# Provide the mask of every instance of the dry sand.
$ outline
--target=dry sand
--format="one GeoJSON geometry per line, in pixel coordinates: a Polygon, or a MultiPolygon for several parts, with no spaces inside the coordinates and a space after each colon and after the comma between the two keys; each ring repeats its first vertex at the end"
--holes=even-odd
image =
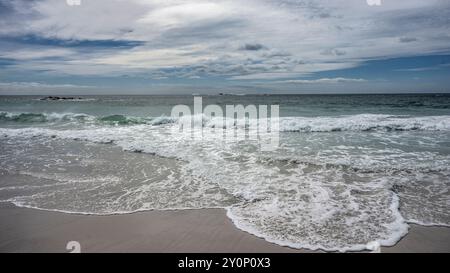
{"type": "MultiPolygon", "coordinates": [[[[226,216],[224,210],[220,209],[187,210],[179,211],[151,211],[126,215],[98,216],[75,215],[22,208],[6,203],[0,203],[0,252],[67,252],[66,245],[69,241],[79,241],[83,252],[229,252],[237,253],[247,252],[308,252],[308,250],[298,250],[276,245],[237,229],[226,216]]],[[[381,252],[450,252],[450,228],[440,227],[424,227],[412,225],[409,234],[393,247],[383,248],[381,252]]]]}

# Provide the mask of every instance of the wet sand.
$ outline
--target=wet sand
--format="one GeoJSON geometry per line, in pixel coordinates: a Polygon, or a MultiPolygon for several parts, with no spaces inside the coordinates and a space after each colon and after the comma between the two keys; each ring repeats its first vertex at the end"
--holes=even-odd
{"type": "MultiPolygon", "coordinates": [[[[276,245],[237,229],[226,215],[225,209],[186,210],[180,211],[151,211],[124,215],[98,216],[76,215],[20,208],[8,203],[0,203],[0,252],[68,252],[65,247],[69,241],[80,241],[82,252],[176,252],[212,252],[217,253],[230,252],[235,253],[294,252],[302,253],[311,251],[293,249],[276,245]]],[[[411,225],[410,233],[394,247],[382,248],[382,252],[450,252],[450,228],[440,227],[426,227],[411,225]]]]}

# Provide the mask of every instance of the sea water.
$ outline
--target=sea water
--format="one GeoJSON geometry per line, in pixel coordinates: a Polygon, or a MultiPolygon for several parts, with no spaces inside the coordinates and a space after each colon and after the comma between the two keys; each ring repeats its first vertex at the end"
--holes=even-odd
{"type": "MultiPolygon", "coordinates": [[[[204,134],[202,138],[193,138],[183,132],[173,133],[180,120],[170,117],[172,107],[179,104],[193,105],[193,96],[87,96],[80,100],[45,101],[33,96],[0,96],[0,202],[13,202],[16,206],[73,213],[108,215],[150,210],[225,208],[228,216],[237,227],[272,242],[292,247],[338,251],[364,250],[368,243],[377,242],[384,246],[393,245],[408,232],[408,223],[449,226],[450,219],[450,94],[425,95],[293,95],[203,96],[203,105],[217,104],[225,109],[225,105],[280,105],[279,147],[272,151],[262,151],[254,140],[223,141],[215,134],[204,134]]],[[[206,116],[199,116],[201,128],[214,128],[217,120],[206,116]]],[[[223,130],[236,130],[232,124],[227,124],[223,130]]]]}

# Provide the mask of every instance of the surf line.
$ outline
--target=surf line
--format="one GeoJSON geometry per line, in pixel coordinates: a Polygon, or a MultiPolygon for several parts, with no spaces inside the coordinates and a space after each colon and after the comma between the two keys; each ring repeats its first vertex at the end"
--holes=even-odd
{"type": "Polygon", "coordinates": [[[193,115],[190,107],[186,105],[177,105],[172,108],[171,114],[171,118],[178,121],[178,126],[171,127],[175,135],[181,131],[192,135],[192,137],[201,139],[206,132],[210,133],[214,133],[218,136],[222,136],[223,139],[232,141],[248,139],[259,141],[261,150],[266,151],[275,151],[279,146],[279,105],[270,105],[270,115],[268,115],[268,105],[226,105],[225,112],[220,105],[208,105],[204,108],[202,97],[194,97],[193,115]],[[203,119],[205,117],[210,120],[214,120],[214,123],[208,128],[204,128],[203,119]],[[245,128],[244,131],[238,129],[245,128]],[[231,129],[231,131],[224,129],[231,129]]]}

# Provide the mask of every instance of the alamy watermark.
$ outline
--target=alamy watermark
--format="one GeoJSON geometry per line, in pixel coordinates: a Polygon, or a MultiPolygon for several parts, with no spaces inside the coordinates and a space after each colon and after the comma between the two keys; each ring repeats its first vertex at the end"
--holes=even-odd
{"type": "Polygon", "coordinates": [[[279,105],[261,105],[226,105],[224,110],[220,105],[208,105],[204,108],[202,97],[194,97],[194,106],[192,112],[191,107],[184,105],[178,105],[172,108],[171,117],[177,121],[177,126],[173,126],[172,133],[177,134],[181,133],[196,140],[201,140],[206,138],[218,141],[233,142],[244,140],[249,140],[258,143],[262,151],[272,151],[278,148],[279,144],[279,105]]]}
{"type": "Polygon", "coordinates": [[[81,244],[77,241],[71,241],[69,242],[68,242],[66,246],[66,250],[71,251],[68,253],[81,253],[81,244]]]}

